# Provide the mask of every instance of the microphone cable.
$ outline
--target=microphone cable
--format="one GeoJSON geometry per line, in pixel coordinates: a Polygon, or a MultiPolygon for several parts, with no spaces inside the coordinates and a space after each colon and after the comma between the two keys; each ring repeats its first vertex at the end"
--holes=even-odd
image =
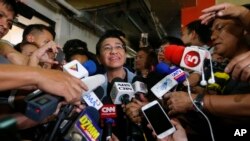
{"type": "Polygon", "coordinates": [[[197,110],[197,111],[203,115],[206,120],[208,124],[211,136],[212,140],[213,141],[215,141],[212,127],[211,123],[208,117],[204,114],[202,110],[200,110],[194,102],[192,96],[191,98],[191,93],[190,84],[187,78],[186,79],[187,85],[187,89],[189,97],[192,103],[197,110]]]}

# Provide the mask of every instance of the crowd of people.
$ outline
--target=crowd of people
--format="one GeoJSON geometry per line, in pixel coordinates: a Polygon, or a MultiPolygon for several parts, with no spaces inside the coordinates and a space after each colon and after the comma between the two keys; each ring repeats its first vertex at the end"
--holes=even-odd
{"type": "MultiPolygon", "coordinates": [[[[58,109],[63,105],[68,104],[74,105],[74,112],[80,112],[87,106],[81,100],[81,96],[84,91],[88,91],[88,88],[84,82],[62,71],[62,65],[76,59],[82,64],[89,60],[93,60],[97,67],[95,74],[103,74],[105,77],[105,81],[100,87],[104,90],[101,95],[96,94],[104,104],[113,104],[111,97],[111,91],[114,79],[119,78],[124,82],[133,83],[134,79],[138,78],[148,85],[148,94],[140,93],[128,103],[120,105],[116,105],[117,110],[117,114],[110,141],[149,141],[153,140],[166,141],[211,140],[210,133],[214,134],[215,140],[224,140],[226,136],[233,136],[236,129],[250,128],[249,116],[250,84],[250,11],[248,6],[240,6],[228,3],[223,3],[204,9],[201,16],[196,20],[183,27],[181,38],[169,36],[163,38],[160,46],[157,51],[149,46],[138,49],[134,65],[135,73],[130,69],[125,67],[126,59],[126,47],[128,43],[126,36],[122,31],[116,30],[108,30],[101,36],[96,44],[96,54],[92,53],[88,50],[87,44],[83,40],[75,39],[68,40],[62,48],[54,41],[56,34],[53,28],[40,24],[33,24],[29,25],[24,29],[22,42],[14,46],[7,41],[0,39],[0,97],[3,99],[13,96],[18,97],[20,92],[26,92],[26,94],[38,89],[50,94],[62,97],[64,100],[59,104],[58,109]],[[204,63],[204,71],[214,68],[216,80],[216,85],[205,86],[200,84],[200,81],[204,79],[201,72],[184,69],[187,76],[186,80],[175,89],[165,94],[162,99],[158,99],[150,90],[158,81],[165,77],[165,74],[160,74],[156,70],[158,63],[164,63],[171,67],[176,65],[165,57],[164,51],[169,45],[190,46],[198,46],[212,54],[212,63],[208,64],[204,63]],[[141,112],[141,108],[153,100],[158,100],[171,119],[171,122],[176,129],[174,133],[162,139],[157,139],[156,135],[141,112]],[[191,87],[191,98],[197,102],[197,107],[207,115],[213,128],[210,132],[207,124],[194,107],[193,103],[189,96],[188,87],[191,87]],[[57,54],[62,49],[65,55],[65,60],[61,62],[54,59],[57,54]],[[224,75],[228,76],[226,80],[224,75]],[[187,79],[190,84],[187,84],[187,79]]],[[[41,122],[32,121],[17,109],[13,103],[0,103],[1,110],[0,115],[1,119],[7,116],[13,117],[17,122],[18,133],[20,133],[20,139],[38,140],[36,135],[29,129],[35,129],[39,126],[51,123],[51,118],[41,122]]],[[[0,38],[6,35],[11,28],[14,20],[18,14],[15,0],[0,0],[0,38]]],[[[105,140],[108,133],[104,130],[103,135],[101,140],[105,140]]],[[[56,119],[58,110],[54,114],[53,118],[56,119]]],[[[205,78],[209,79],[210,75],[205,78]]],[[[20,101],[24,101],[23,97],[20,101]]]]}

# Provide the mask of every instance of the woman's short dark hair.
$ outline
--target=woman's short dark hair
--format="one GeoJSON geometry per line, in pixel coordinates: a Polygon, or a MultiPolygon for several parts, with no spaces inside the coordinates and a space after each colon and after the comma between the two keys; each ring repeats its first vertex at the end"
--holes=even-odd
{"type": "Polygon", "coordinates": [[[123,43],[125,51],[126,51],[126,44],[123,38],[125,37],[125,35],[122,31],[118,30],[109,30],[107,31],[101,36],[96,45],[96,55],[98,55],[99,57],[100,53],[101,45],[104,40],[108,38],[116,38],[118,39],[123,43]]]}

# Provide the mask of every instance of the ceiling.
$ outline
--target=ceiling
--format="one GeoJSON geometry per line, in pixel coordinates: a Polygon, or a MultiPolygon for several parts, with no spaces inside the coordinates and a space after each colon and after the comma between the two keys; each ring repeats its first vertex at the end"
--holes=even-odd
{"type": "Polygon", "coordinates": [[[197,0],[53,0],[61,9],[65,13],[70,17],[75,19],[80,22],[90,30],[91,30],[98,35],[101,35],[105,30],[112,29],[117,29],[122,30],[125,34],[130,43],[130,47],[134,50],[138,50],[141,33],[148,33],[149,37],[149,41],[150,45],[154,48],[159,48],[160,39],[164,36],[169,35],[179,37],[180,35],[181,17],[180,19],[181,8],[186,7],[195,6],[197,0]]]}

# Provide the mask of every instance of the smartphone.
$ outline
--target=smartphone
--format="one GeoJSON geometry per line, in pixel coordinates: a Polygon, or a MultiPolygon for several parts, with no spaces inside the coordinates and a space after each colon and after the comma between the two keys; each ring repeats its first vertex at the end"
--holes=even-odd
{"type": "Polygon", "coordinates": [[[157,134],[157,138],[162,139],[167,136],[168,136],[176,131],[175,127],[171,124],[170,119],[165,112],[161,106],[158,102],[158,101],[155,100],[142,107],[142,111],[147,120],[151,125],[155,133],[157,134]]]}

